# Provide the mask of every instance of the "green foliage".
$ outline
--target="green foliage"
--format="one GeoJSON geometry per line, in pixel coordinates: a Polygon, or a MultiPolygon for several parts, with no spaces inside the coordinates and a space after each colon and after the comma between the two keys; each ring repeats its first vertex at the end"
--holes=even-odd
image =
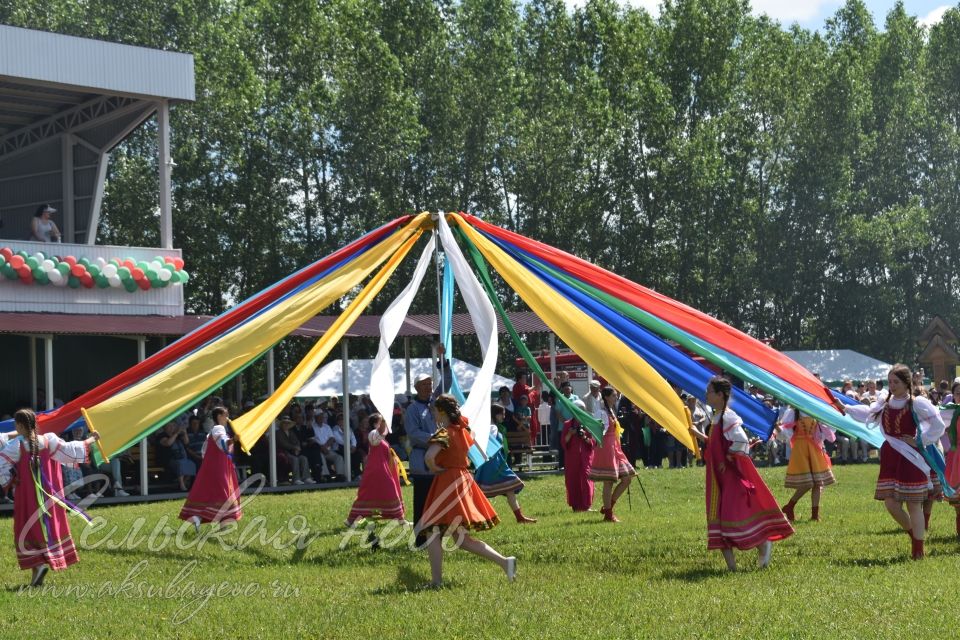
{"type": "MultiPolygon", "coordinates": [[[[192,52],[196,61],[197,102],[173,108],[175,244],[183,249],[194,278],[187,290],[189,312],[216,313],[397,215],[423,210],[464,209],[593,261],[786,348],[852,347],[889,360],[913,360],[913,338],[935,313],[960,325],[960,224],[960,9],[952,8],[928,31],[898,3],[886,16],[871,16],[862,0],[849,0],[815,33],[753,15],[746,0],[666,0],[658,17],[614,0],[591,0],[573,11],[562,0],[345,0],[272,2],[268,0],[7,0],[0,3],[0,22],[140,45],[192,52]]],[[[156,199],[155,126],[150,122],[113,152],[99,236],[101,242],[154,245],[156,199]]],[[[404,265],[371,310],[381,311],[413,265],[404,265]]],[[[432,311],[435,297],[428,291],[414,303],[417,311],[432,311]]],[[[508,307],[521,304],[503,288],[508,307]]]]}

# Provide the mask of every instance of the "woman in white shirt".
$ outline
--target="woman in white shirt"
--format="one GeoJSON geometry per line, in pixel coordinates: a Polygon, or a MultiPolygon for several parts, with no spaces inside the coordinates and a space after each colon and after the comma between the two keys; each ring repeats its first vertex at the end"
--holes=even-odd
{"type": "Polygon", "coordinates": [[[885,441],[880,450],[880,469],[875,492],[875,499],[882,500],[891,516],[912,538],[912,559],[924,558],[924,540],[934,500],[942,498],[942,488],[938,478],[927,463],[918,445],[935,445],[943,434],[945,427],[937,408],[922,396],[914,397],[911,370],[903,364],[896,364],[888,374],[889,395],[870,405],[846,405],[845,410],[852,418],[868,424],[879,424],[883,431],[885,441]]]}
{"type": "Polygon", "coordinates": [[[48,204],[40,206],[35,213],[31,225],[31,240],[42,242],[59,242],[61,237],[60,231],[55,223],[51,218],[51,214],[57,211],[48,204]]]}

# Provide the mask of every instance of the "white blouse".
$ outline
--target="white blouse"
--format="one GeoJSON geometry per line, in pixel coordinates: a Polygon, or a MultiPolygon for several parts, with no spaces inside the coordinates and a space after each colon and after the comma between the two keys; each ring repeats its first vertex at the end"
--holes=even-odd
{"type": "MultiPolygon", "coordinates": [[[[729,451],[743,453],[749,455],[749,439],[743,427],[742,419],[732,410],[727,408],[723,415],[723,423],[722,435],[732,443],[729,451]]],[[[711,436],[714,435],[718,426],[718,416],[712,421],[711,436]]]]}
{"type": "Polygon", "coordinates": [[[209,437],[213,438],[217,444],[225,453],[229,453],[229,438],[223,425],[216,424],[211,428],[208,439],[205,439],[201,450],[201,455],[205,455],[209,441],[209,437]]]}
{"type": "MultiPolygon", "coordinates": [[[[41,450],[47,450],[54,461],[64,464],[75,465],[89,461],[89,450],[85,441],[65,441],[51,433],[38,435],[38,445],[41,450]]],[[[26,449],[30,446],[23,437],[19,436],[6,442],[0,452],[0,485],[6,485],[10,483],[13,471],[21,456],[21,442],[26,449]]]]}
{"type": "MultiPolygon", "coordinates": [[[[923,445],[935,444],[941,437],[945,431],[946,427],[941,417],[939,409],[923,396],[915,396],[913,400],[913,408],[917,418],[920,422],[919,428],[923,445]]],[[[899,398],[893,397],[888,400],[884,399],[869,405],[852,405],[844,406],[844,410],[852,418],[863,423],[880,423],[882,410],[888,405],[894,409],[900,409],[907,405],[907,398],[899,398]]]]}

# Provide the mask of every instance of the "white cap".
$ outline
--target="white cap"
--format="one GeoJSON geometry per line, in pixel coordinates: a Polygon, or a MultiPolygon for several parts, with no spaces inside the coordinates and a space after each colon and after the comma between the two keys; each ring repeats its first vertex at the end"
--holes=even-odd
{"type": "Polygon", "coordinates": [[[421,374],[417,374],[414,380],[414,384],[417,384],[425,380],[432,380],[432,375],[424,373],[419,373],[421,374]]]}

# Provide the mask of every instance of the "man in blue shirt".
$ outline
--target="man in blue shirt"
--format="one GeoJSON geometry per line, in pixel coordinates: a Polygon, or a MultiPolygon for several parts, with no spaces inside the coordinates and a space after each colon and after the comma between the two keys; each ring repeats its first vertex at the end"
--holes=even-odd
{"type": "MultiPolygon", "coordinates": [[[[416,395],[406,409],[404,416],[404,425],[408,439],[412,447],[409,460],[410,474],[413,486],[414,520],[418,548],[425,543],[426,539],[419,531],[418,525],[422,515],[423,508],[433,480],[433,474],[426,466],[424,460],[429,441],[437,429],[431,410],[432,405],[439,395],[449,389],[452,383],[452,375],[449,361],[443,360],[441,368],[443,375],[443,384],[434,389],[432,376],[425,374],[416,375],[414,386],[416,395]]],[[[442,357],[444,351],[442,345],[438,350],[442,357]]]]}

